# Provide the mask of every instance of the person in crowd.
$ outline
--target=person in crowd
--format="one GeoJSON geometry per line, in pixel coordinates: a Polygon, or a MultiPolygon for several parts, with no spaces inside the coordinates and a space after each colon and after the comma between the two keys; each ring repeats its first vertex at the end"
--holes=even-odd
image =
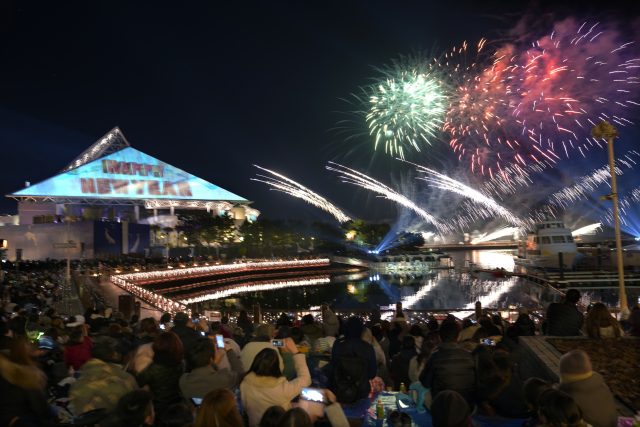
{"type": "Polygon", "coordinates": [[[597,339],[602,338],[617,338],[624,334],[624,333],[618,322],[603,303],[599,302],[591,307],[587,314],[584,328],[587,336],[597,339]]]}
{"type": "Polygon", "coordinates": [[[291,408],[283,414],[276,427],[312,427],[313,424],[309,415],[304,409],[300,408],[291,408]]]}
{"type": "Polygon", "coordinates": [[[528,414],[528,410],[523,392],[523,383],[517,370],[515,369],[509,353],[502,347],[495,347],[495,349],[486,349],[490,346],[478,346],[487,350],[491,355],[491,365],[487,370],[493,373],[489,376],[483,376],[484,372],[479,362],[476,366],[477,370],[477,377],[478,403],[484,403],[483,409],[487,410],[487,414],[493,416],[495,415],[508,418],[525,418],[528,414]],[[484,401],[481,402],[481,388],[486,392],[484,401]],[[489,387],[483,385],[483,379],[487,379],[486,384],[489,387]]]}
{"type": "Polygon", "coordinates": [[[363,327],[362,339],[373,346],[376,358],[377,368],[377,375],[385,380],[385,382],[388,382],[389,377],[388,377],[386,357],[382,349],[369,328],[363,327]]]}
{"type": "Polygon", "coordinates": [[[277,320],[276,323],[276,327],[278,327],[278,328],[282,326],[293,327],[293,322],[290,317],[287,313],[283,312],[277,320]]]}
{"type": "Polygon", "coordinates": [[[486,331],[487,337],[498,337],[503,335],[501,328],[499,328],[489,316],[482,316],[478,321],[478,325],[486,331]]]}
{"type": "Polygon", "coordinates": [[[627,334],[631,336],[640,337],[640,307],[636,306],[632,311],[627,322],[628,325],[627,334]]]}
{"type": "Polygon", "coordinates": [[[414,324],[410,326],[409,331],[409,335],[413,337],[414,339],[415,344],[416,352],[419,352],[422,346],[422,343],[424,338],[424,334],[422,329],[420,325],[416,324],[414,324]]]}
{"type": "Polygon", "coordinates": [[[302,323],[301,330],[310,346],[313,348],[317,339],[323,336],[323,330],[321,326],[316,323],[314,318],[312,314],[308,314],[302,317],[302,323]]]}
{"type": "Polygon", "coordinates": [[[237,325],[242,329],[246,338],[251,337],[254,331],[254,324],[249,318],[246,310],[242,310],[239,314],[237,321],[237,325]]]}
{"type": "Polygon", "coordinates": [[[49,409],[45,392],[47,380],[45,375],[37,366],[31,355],[33,351],[30,343],[23,337],[14,337],[9,344],[8,353],[0,353],[0,426],[47,426],[51,425],[52,414],[49,409]]]}
{"type": "Polygon", "coordinates": [[[466,427],[473,426],[471,419],[471,410],[469,405],[464,397],[455,391],[451,390],[444,390],[435,395],[430,409],[433,427],[466,427]]]}
{"type": "Polygon", "coordinates": [[[271,348],[265,348],[257,354],[251,366],[240,385],[241,396],[242,402],[248,416],[250,427],[257,426],[266,409],[274,405],[279,405],[286,409],[291,408],[291,400],[298,395],[304,387],[308,387],[311,383],[311,378],[304,354],[299,353],[294,341],[290,338],[285,338],[283,342],[282,352],[292,352],[297,375],[295,379],[289,381],[283,376],[277,351],[271,348]]]}
{"type": "Polygon", "coordinates": [[[154,318],[149,317],[141,320],[139,323],[139,329],[138,334],[134,341],[134,349],[133,354],[129,363],[129,369],[135,374],[139,373],[151,364],[153,360],[153,352],[152,348],[153,342],[160,331],[154,318]]]}
{"type": "Polygon", "coordinates": [[[204,396],[202,403],[198,410],[194,427],[243,427],[243,423],[242,418],[237,408],[235,396],[230,390],[224,389],[217,389],[211,391],[204,396]]]}
{"type": "Polygon", "coordinates": [[[277,427],[279,421],[286,412],[280,405],[275,405],[268,408],[263,415],[259,423],[259,427],[277,427]]]}
{"type": "Polygon", "coordinates": [[[184,349],[182,343],[176,334],[172,332],[163,332],[157,336],[153,344],[153,353],[154,351],[153,363],[137,375],[138,386],[143,387],[147,386],[153,394],[153,400],[154,406],[159,415],[172,404],[182,402],[179,385],[179,380],[183,372],[183,361],[184,349]]]}
{"type": "Polygon", "coordinates": [[[91,358],[92,341],[88,334],[88,325],[82,324],[74,327],[69,336],[69,340],[64,351],[64,359],[68,366],[72,367],[76,371],[80,370],[85,363],[91,358]]]}
{"type": "Polygon", "coordinates": [[[600,374],[593,371],[589,357],[583,350],[572,350],[561,357],[559,365],[560,375],[560,382],[558,389],[572,397],[580,408],[585,421],[594,427],[615,427],[617,423],[617,411],[613,395],[600,374]]]}
{"type": "Polygon", "coordinates": [[[197,344],[192,353],[187,354],[187,359],[191,359],[190,363],[193,368],[191,372],[183,374],[180,379],[180,389],[185,398],[202,397],[214,389],[233,389],[239,384],[239,380],[243,373],[243,368],[239,358],[235,351],[227,344],[225,348],[217,348],[213,342],[209,340],[201,340],[197,344]],[[232,369],[218,369],[218,366],[225,353],[231,365],[232,369]]]}
{"type": "Polygon", "coordinates": [[[369,381],[377,375],[377,366],[375,352],[372,345],[362,340],[362,334],[364,323],[360,317],[352,316],[346,322],[344,336],[337,340],[333,346],[331,360],[329,367],[330,388],[336,395],[340,403],[351,403],[368,396],[370,389],[369,381]]]}
{"type": "Polygon", "coordinates": [[[325,336],[330,336],[337,337],[339,332],[340,327],[340,323],[337,317],[329,307],[326,303],[321,306],[322,320],[322,325],[325,336]]]}
{"type": "Polygon", "coordinates": [[[192,406],[185,402],[181,402],[169,406],[166,411],[164,411],[161,419],[156,420],[154,427],[193,427],[194,415],[192,406]]]}
{"type": "Polygon", "coordinates": [[[401,313],[396,315],[396,316],[391,323],[391,328],[388,333],[389,343],[389,357],[392,358],[400,351],[402,343],[403,337],[409,333],[409,327],[408,323],[404,314],[401,313]]]}
{"type": "Polygon", "coordinates": [[[377,341],[385,356],[386,363],[388,363],[390,359],[389,356],[389,340],[386,334],[385,328],[383,328],[384,321],[374,324],[371,328],[372,335],[377,341]]]}
{"type": "Polygon", "coordinates": [[[159,324],[161,325],[160,328],[161,329],[165,331],[166,331],[170,330],[173,326],[172,319],[172,315],[169,313],[163,313],[163,314],[160,319],[159,324]]]}
{"type": "MultiPolygon", "coordinates": [[[[272,341],[276,333],[274,326],[267,323],[259,325],[256,329],[256,337],[242,348],[240,355],[242,365],[245,369],[251,366],[256,355],[261,351],[266,348],[274,349],[272,341]]],[[[280,361],[280,369],[284,371],[284,363],[279,353],[277,354],[280,361]]]]}
{"type": "Polygon", "coordinates": [[[553,389],[550,389],[541,394],[538,404],[539,406],[539,413],[540,425],[544,427],[587,427],[590,425],[583,419],[581,409],[571,396],[561,391],[553,389]]]}
{"type": "Polygon", "coordinates": [[[121,356],[118,350],[118,344],[116,340],[110,337],[103,336],[95,339],[92,350],[92,358],[84,364],[80,376],[76,382],[71,385],[69,395],[72,412],[77,415],[96,409],[102,408],[111,411],[115,409],[120,398],[129,392],[138,388],[135,378],[124,370],[118,364],[121,360],[121,356]]]}
{"type": "Polygon", "coordinates": [[[504,335],[505,331],[505,325],[502,318],[499,314],[495,314],[491,316],[492,323],[497,327],[499,331],[499,335],[504,335]]]}
{"type": "Polygon", "coordinates": [[[403,340],[400,352],[394,356],[391,362],[390,367],[391,376],[393,381],[393,386],[395,390],[399,390],[401,384],[404,384],[408,388],[411,382],[409,375],[409,369],[411,360],[417,356],[414,337],[411,335],[406,335],[403,340]]]}
{"type": "MultiPolygon", "coordinates": [[[[177,312],[173,320],[174,325],[171,332],[178,336],[186,353],[190,353],[195,347],[197,343],[202,337],[195,329],[191,320],[187,314],[183,312],[177,312]]],[[[191,366],[187,365],[187,371],[191,370],[191,366]]]]}
{"type": "Polygon", "coordinates": [[[550,304],[547,310],[546,317],[546,329],[545,334],[552,336],[578,336],[582,334],[581,330],[584,320],[584,315],[577,309],[577,304],[580,300],[581,295],[579,291],[575,289],[569,289],[566,293],[563,302],[550,304]]]}
{"type": "Polygon", "coordinates": [[[154,426],[156,417],[153,402],[153,396],[149,391],[143,390],[135,390],[121,397],[117,405],[114,423],[108,425],[115,427],[149,427],[154,426]]]}
{"type": "Polygon", "coordinates": [[[531,377],[524,382],[523,391],[524,398],[529,412],[528,417],[523,426],[524,427],[536,427],[541,424],[539,418],[538,411],[539,413],[539,400],[541,395],[548,390],[551,389],[551,384],[540,378],[535,377],[531,377]]]}
{"type": "Polygon", "coordinates": [[[476,332],[480,327],[478,323],[469,318],[465,318],[462,323],[462,329],[459,335],[459,341],[464,341],[468,340],[473,339],[476,332]]]}
{"type": "Polygon", "coordinates": [[[536,328],[535,324],[527,312],[520,312],[513,326],[516,330],[516,336],[534,336],[535,334],[536,328]]]}
{"type": "Polygon", "coordinates": [[[409,364],[408,375],[411,383],[419,381],[419,378],[426,365],[427,361],[433,352],[441,342],[438,331],[429,331],[423,341],[422,347],[416,356],[412,358],[409,364]]]}
{"type": "Polygon", "coordinates": [[[443,390],[452,390],[458,392],[466,399],[470,406],[474,404],[476,389],[476,374],[474,357],[469,352],[461,348],[457,342],[459,331],[457,322],[445,320],[440,327],[439,332],[441,343],[434,351],[428,361],[420,377],[420,381],[423,386],[431,390],[431,396],[435,396],[443,390]]]}

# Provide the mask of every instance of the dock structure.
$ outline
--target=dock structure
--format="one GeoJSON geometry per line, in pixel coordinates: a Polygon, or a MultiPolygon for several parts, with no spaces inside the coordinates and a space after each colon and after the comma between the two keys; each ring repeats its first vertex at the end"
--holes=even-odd
{"type": "MultiPolygon", "coordinates": [[[[618,288],[618,275],[616,272],[598,271],[584,271],[546,272],[538,271],[536,272],[508,273],[509,275],[521,277],[527,280],[544,285],[548,285],[558,289],[576,288],[585,289],[597,289],[618,288]]],[[[640,288],[640,274],[633,272],[625,272],[625,283],[628,283],[628,287],[635,288],[640,288]]]]}

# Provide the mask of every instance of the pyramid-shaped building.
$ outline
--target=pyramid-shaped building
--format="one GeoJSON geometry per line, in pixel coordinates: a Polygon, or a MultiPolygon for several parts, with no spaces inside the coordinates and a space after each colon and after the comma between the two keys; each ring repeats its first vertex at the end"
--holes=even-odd
{"type": "Polygon", "coordinates": [[[27,259],[60,258],[58,249],[73,250],[60,242],[68,242],[67,233],[81,236],[85,240],[76,240],[76,257],[127,254],[132,252],[141,253],[150,246],[149,227],[154,224],[163,228],[176,226],[176,211],[205,210],[213,215],[229,214],[240,224],[245,220],[254,221],[259,214],[246,199],[132,147],[117,126],[83,152],[58,174],[41,182],[26,187],[6,196],[18,200],[19,226],[1,227],[0,238],[8,241],[10,258],[27,259]],[[92,238],[86,236],[88,229],[94,230],[92,238]],[[61,224],[67,225],[63,231],[61,224]],[[40,241],[48,242],[43,246],[40,241]]]}

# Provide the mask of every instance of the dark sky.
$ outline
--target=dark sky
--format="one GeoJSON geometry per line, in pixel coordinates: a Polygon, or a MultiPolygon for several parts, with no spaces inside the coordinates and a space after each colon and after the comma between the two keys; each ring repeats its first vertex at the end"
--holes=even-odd
{"type": "MultiPolygon", "coordinates": [[[[373,218],[393,215],[393,206],[344,185],[323,169],[329,159],[375,172],[376,177],[389,182],[389,171],[398,172],[398,164],[380,155],[373,158],[367,137],[345,142],[345,136],[334,129],[350,107],[342,100],[376,74],[372,67],[382,65],[401,54],[445,49],[466,40],[477,41],[480,37],[501,38],[526,13],[535,16],[602,15],[601,4],[577,3],[575,11],[571,5],[509,1],[293,1],[231,2],[47,1],[3,0],[0,4],[0,193],[6,194],[21,188],[25,179],[34,183],[53,175],[108,130],[118,125],[134,147],[251,200],[268,217],[303,217],[309,219],[330,219],[327,215],[286,196],[268,191],[266,186],[249,180],[255,173],[253,162],[282,172],[319,191],[358,216],[373,218]]],[[[625,2],[606,2],[605,14],[638,16],[638,6],[626,9],[625,2]]],[[[13,200],[0,200],[0,214],[16,210],[13,200]]]]}

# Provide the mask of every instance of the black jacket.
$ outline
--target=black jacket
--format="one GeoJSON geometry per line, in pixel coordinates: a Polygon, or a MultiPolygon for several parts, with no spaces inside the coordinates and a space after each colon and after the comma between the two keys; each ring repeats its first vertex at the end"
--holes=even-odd
{"type": "Polygon", "coordinates": [[[577,336],[582,335],[581,330],[583,324],[584,318],[583,314],[577,309],[575,305],[566,303],[551,303],[547,309],[546,322],[546,335],[555,336],[577,336]]]}
{"type": "Polygon", "coordinates": [[[179,380],[183,372],[182,366],[180,365],[173,367],[159,364],[154,362],[137,375],[136,379],[140,387],[149,386],[149,389],[153,395],[153,402],[156,413],[161,415],[173,404],[184,401],[179,387],[179,380]]]}
{"type": "Polygon", "coordinates": [[[455,343],[442,343],[430,357],[420,377],[420,381],[424,387],[431,389],[431,393],[434,398],[440,391],[447,390],[453,390],[461,394],[471,406],[475,403],[476,381],[475,362],[471,353],[461,348],[455,343]]]}
{"type": "MultiPolygon", "coordinates": [[[[370,389],[369,380],[375,378],[377,371],[377,364],[374,350],[372,345],[359,338],[341,338],[335,342],[332,349],[331,362],[331,368],[332,370],[342,357],[354,355],[361,359],[365,369],[365,373],[367,378],[362,381],[359,391],[359,398],[364,398],[368,396],[370,389]]],[[[332,383],[332,388],[335,392],[336,385],[332,383]]],[[[333,376],[331,373],[330,377],[333,382],[333,376]]]]}

